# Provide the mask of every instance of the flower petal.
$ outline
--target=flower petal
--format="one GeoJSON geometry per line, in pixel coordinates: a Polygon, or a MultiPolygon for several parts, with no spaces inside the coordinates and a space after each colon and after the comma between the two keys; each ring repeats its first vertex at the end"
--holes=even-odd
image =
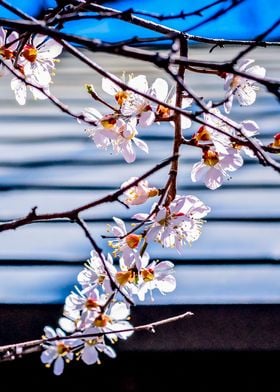
{"type": "Polygon", "coordinates": [[[55,375],[61,375],[63,373],[64,367],[64,361],[62,357],[60,356],[55,360],[54,365],[53,371],[55,375]]]}
{"type": "MultiPolygon", "coordinates": [[[[122,90],[118,85],[108,78],[102,78],[102,87],[103,91],[109,94],[110,95],[116,95],[119,91],[123,91],[122,90]]],[[[113,77],[121,82],[121,80],[115,76],[113,77]]]]}
{"type": "Polygon", "coordinates": [[[82,352],[82,356],[81,357],[82,361],[88,365],[90,365],[96,363],[98,359],[98,353],[95,347],[85,344],[85,346],[82,352]]]}

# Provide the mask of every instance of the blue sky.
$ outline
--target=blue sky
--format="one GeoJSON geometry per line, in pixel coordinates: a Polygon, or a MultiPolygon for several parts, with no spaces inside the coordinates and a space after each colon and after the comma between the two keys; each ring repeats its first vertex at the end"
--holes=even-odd
{"type": "MultiPolygon", "coordinates": [[[[195,34],[213,38],[224,38],[247,39],[253,38],[267,29],[280,17],[280,2],[275,0],[244,0],[243,3],[223,16],[200,27],[192,29],[196,24],[223,8],[227,8],[231,1],[224,2],[204,12],[203,17],[195,16],[190,18],[165,21],[166,25],[195,34]]],[[[110,19],[106,19],[102,21],[81,21],[71,22],[66,25],[65,31],[75,33],[81,33],[90,37],[97,38],[107,41],[116,41],[128,38],[132,36],[139,35],[149,37],[156,34],[136,26],[132,26],[127,23],[121,21],[110,19]]],[[[183,10],[187,12],[193,11],[212,2],[214,0],[198,0],[194,1],[178,0],[173,0],[172,2],[160,0],[137,0],[133,1],[124,0],[120,1],[114,1],[105,3],[106,5],[123,10],[128,9],[132,7],[137,10],[143,10],[157,13],[161,13],[165,15],[177,13],[183,10]]],[[[55,4],[55,0],[39,0],[35,1],[11,0],[11,3],[35,15],[42,6],[51,6],[55,4]]],[[[271,40],[276,39],[280,37],[280,26],[267,37],[271,40]]],[[[1,7],[0,12],[1,17],[15,17],[1,7]]]]}

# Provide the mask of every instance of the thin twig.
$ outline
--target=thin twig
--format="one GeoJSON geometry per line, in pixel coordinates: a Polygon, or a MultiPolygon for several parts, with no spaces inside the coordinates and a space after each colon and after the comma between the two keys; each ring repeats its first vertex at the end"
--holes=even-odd
{"type": "Polygon", "coordinates": [[[99,257],[106,272],[109,278],[112,290],[119,292],[123,297],[130,305],[134,305],[134,303],[115,281],[111,274],[109,270],[101,248],[98,245],[91,234],[84,220],[80,218],[78,214],[76,215],[75,221],[82,229],[86,237],[90,242],[99,257]]]}
{"type": "Polygon", "coordinates": [[[88,334],[75,334],[63,337],[59,336],[52,338],[47,339],[45,338],[13,344],[2,346],[0,346],[0,362],[6,361],[10,361],[21,357],[24,355],[43,350],[42,349],[42,344],[63,340],[72,339],[85,339],[92,338],[96,337],[124,332],[134,332],[147,331],[154,332],[156,328],[166,324],[176,322],[193,316],[193,313],[188,311],[179,315],[167,318],[154,322],[116,331],[106,331],[98,333],[88,334]]]}
{"type": "Polygon", "coordinates": [[[102,204],[110,202],[118,201],[119,197],[126,191],[132,187],[136,185],[141,181],[150,176],[164,167],[169,165],[176,157],[172,156],[167,159],[156,165],[131,183],[113,193],[100,198],[71,210],[58,212],[54,213],[44,214],[37,214],[36,210],[32,209],[32,211],[24,217],[19,219],[14,220],[9,222],[0,224],[0,232],[10,230],[14,230],[22,226],[28,225],[42,220],[47,221],[59,219],[67,219],[73,221],[79,213],[102,204]]]}

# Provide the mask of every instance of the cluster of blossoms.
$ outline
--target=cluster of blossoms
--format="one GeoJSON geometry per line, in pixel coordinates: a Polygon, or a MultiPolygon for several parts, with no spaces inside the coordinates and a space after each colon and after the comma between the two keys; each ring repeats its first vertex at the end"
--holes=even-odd
{"type": "MultiPolygon", "coordinates": [[[[139,133],[138,129],[151,126],[155,122],[172,120],[173,113],[163,105],[157,104],[140,94],[141,93],[154,98],[159,101],[163,102],[167,102],[171,105],[175,105],[175,94],[172,95],[168,89],[168,84],[163,78],[158,78],[149,86],[145,75],[139,75],[134,77],[130,76],[126,86],[134,90],[123,90],[114,82],[107,78],[103,78],[102,83],[103,91],[114,97],[117,106],[112,113],[103,115],[94,108],[90,107],[85,109],[84,114],[87,121],[93,122],[97,125],[86,130],[87,134],[91,137],[97,147],[105,149],[111,146],[114,152],[122,154],[126,162],[130,163],[135,161],[136,155],[134,149],[134,145],[146,153],[150,152],[149,151],[147,144],[142,140],[137,137],[139,133]]],[[[192,122],[186,116],[182,116],[182,129],[189,128],[192,122]]],[[[184,98],[182,107],[185,108],[191,105],[192,99],[184,98]]],[[[123,81],[112,75],[113,80],[118,81],[123,85],[123,81]]],[[[93,87],[88,86],[89,92],[93,92],[93,87]]]]}
{"type": "MultiPolygon", "coordinates": [[[[259,128],[255,121],[248,120],[238,123],[221,113],[218,108],[213,107],[210,101],[207,106],[207,110],[203,115],[205,125],[201,126],[192,138],[193,144],[202,148],[202,157],[201,161],[195,164],[192,169],[191,174],[192,181],[203,181],[208,188],[214,190],[221,186],[225,179],[230,179],[230,173],[240,168],[243,164],[242,152],[254,159],[254,152],[246,146],[247,139],[252,137],[259,146],[261,142],[254,138],[258,134],[259,128]]],[[[257,88],[254,81],[248,79],[237,75],[223,73],[221,76],[225,79],[225,86],[226,94],[224,106],[225,113],[229,114],[231,110],[234,97],[236,97],[241,106],[246,106],[251,105],[255,102],[257,88]]],[[[263,78],[266,72],[264,68],[257,65],[249,66],[255,61],[251,59],[242,59],[237,62],[236,69],[240,72],[245,72],[253,76],[263,78]]]]}
{"type": "Polygon", "coordinates": [[[26,104],[27,92],[27,86],[25,82],[30,83],[29,89],[35,99],[46,99],[47,97],[42,91],[49,93],[49,86],[51,82],[51,77],[55,69],[55,58],[61,54],[63,47],[54,40],[42,35],[32,35],[30,39],[22,46],[22,41],[17,32],[8,32],[0,26],[0,76],[2,76],[10,74],[9,70],[13,71],[15,75],[19,75],[21,78],[14,76],[11,81],[11,89],[14,91],[17,102],[21,105],[26,104]]]}
{"type": "MultiPolygon", "coordinates": [[[[168,121],[173,124],[174,111],[164,104],[175,106],[176,99],[165,80],[159,77],[149,86],[146,75],[129,76],[126,89],[119,88],[125,83],[114,75],[110,75],[111,79],[103,77],[102,84],[103,91],[114,97],[116,107],[111,106],[111,113],[102,114],[94,108],[88,107],[84,111],[85,120],[96,125],[86,130],[98,148],[106,149],[110,147],[117,154],[122,154],[126,162],[131,163],[136,159],[135,146],[148,154],[149,149],[147,144],[139,136],[141,129],[163,121],[168,121]]],[[[203,116],[204,123],[192,137],[192,144],[202,149],[202,160],[194,165],[191,172],[192,181],[203,181],[208,188],[213,189],[220,187],[225,179],[229,179],[232,172],[240,168],[243,164],[242,152],[253,158],[255,154],[241,143],[246,144],[248,138],[254,137],[258,133],[259,127],[255,122],[249,120],[238,123],[227,117],[231,110],[234,97],[236,97],[241,106],[251,105],[255,102],[257,88],[254,81],[238,75],[223,73],[219,75],[225,79],[225,88],[226,92],[224,106],[225,116],[209,102],[203,116]]],[[[46,99],[49,92],[51,77],[54,72],[56,58],[62,53],[62,46],[54,40],[39,34],[32,35],[25,43],[17,32],[7,31],[0,26],[0,76],[10,74],[9,69],[15,72],[11,82],[11,87],[19,104],[24,105],[26,101],[28,88],[36,99],[46,99]]],[[[246,73],[255,77],[263,78],[266,72],[264,68],[254,64],[254,59],[240,59],[236,65],[236,70],[241,73],[246,73]]],[[[191,127],[191,122],[187,111],[185,116],[181,115],[181,126],[183,130],[191,127]]],[[[189,97],[183,97],[181,108],[186,109],[192,105],[193,99],[189,97]]],[[[88,86],[89,92],[95,94],[92,87],[88,86]]]]}
{"type": "MultiPolygon", "coordinates": [[[[180,254],[187,244],[191,244],[199,238],[205,218],[211,209],[194,195],[177,195],[167,198],[168,186],[162,190],[149,186],[148,181],[132,177],[121,185],[126,206],[137,206],[145,203],[151,198],[163,195],[159,202],[153,204],[149,213],[137,213],[130,217],[137,222],[129,230],[122,219],[113,216],[114,224],[109,226],[110,238],[108,245],[113,251],[106,256],[101,251],[93,250],[90,259],[77,277],[79,285],[65,300],[64,315],[59,321],[60,328],[55,330],[48,326],[44,330],[41,360],[48,367],[53,364],[53,370],[56,375],[63,373],[64,365],[76,358],[89,365],[100,362],[102,353],[114,359],[116,354],[111,345],[119,339],[126,339],[135,331],[129,321],[131,304],[136,300],[144,301],[147,295],[154,301],[154,289],[164,295],[175,290],[176,280],[173,274],[174,264],[168,260],[152,260],[147,249],[152,243],[159,244],[164,248],[175,248],[180,254]]],[[[85,131],[99,149],[111,148],[115,154],[121,154],[128,164],[136,160],[135,146],[148,154],[148,145],[140,138],[142,129],[165,121],[174,126],[176,97],[164,79],[157,77],[150,86],[145,75],[130,76],[126,83],[111,74],[101,82],[103,91],[114,98],[113,106],[98,96],[91,85],[87,86],[89,94],[110,109],[109,113],[103,114],[91,106],[83,110],[84,120],[93,125],[85,131]]],[[[252,158],[255,152],[249,148],[251,139],[255,147],[262,144],[255,137],[260,129],[254,121],[246,120],[238,123],[228,117],[235,96],[242,106],[252,105],[257,97],[255,82],[242,76],[220,73],[225,80],[224,114],[210,102],[204,107],[203,116],[200,121],[203,125],[184,143],[201,149],[201,160],[193,165],[191,172],[192,182],[203,181],[209,189],[217,189],[229,175],[243,165],[243,153],[252,158]]],[[[12,73],[11,87],[19,104],[25,105],[28,88],[36,99],[47,99],[56,59],[62,52],[62,46],[54,40],[42,35],[33,35],[26,41],[15,32],[7,31],[0,27],[0,77],[12,73]]],[[[239,74],[246,73],[257,78],[265,77],[265,69],[253,64],[254,60],[242,58],[235,66],[239,74]]],[[[184,95],[181,100],[181,110],[186,108],[185,115],[181,114],[181,130],[192,127],[190,118],[193,99],[184,95]]],[[[277,133],[271,147],[276,149],[280,147],[280,137],[277,133]]]]}
{"type": "MultiPolygon", "coordinates": [[[[136,299],[144,301],[147,293],[153,301],[153,291],[157,290],[162,294],[168,294],[176,289],[176,280],[173,274],[174,263],[167,260],[151,260],[146,248],[152,242],[156,242],[167,248],[176,248],[179,253],[186,242],[190,244],[199,238],[204,218],[211,209],[195,196],[181,196],[177,195],[168,207],[159,206],[155,204],[149,214],[137,214],[132,217],[143,222],[138,227],[134,225],[132,230],[128,231],[124,221],[117,217],[113,217],[115,224],[111,226],[109,230],[114,237],[108,241],[109,246],[113,248],[113,255],[118,263],[114,263],[111,254],[105,255],[92,250],[91,257],[77,277],[79,285],[65,300],[64,315],[59,321],[60,327],[55,331],[49,327],[45,327],[45,342],[43,346],[44,350],[41,355],[41,360],[49,367],[53,362],[54,366],[54,372],[57,376],[62,373],[65,362],[69,362],[75,357],[87,364],[92,364],[100,361],[99,357],[101,352],[113,358],[116,354],[110,345],[119,339],[127,339],[133,332],[133,328],[128,320],[130,313],[130,305],[136,299]]],[[[149,187],[147,180],[139,182],[134,176],[121,186],[133,185],[124,192],[125,202],[129,205],[136,205],[144,203],[150,198],[159,194],[158,189],[149,187]]]]}
{"type": "MultiPolygon", "coordinates": [[[[102,83],[103,91],[114,97],[117,107],[111,107],[113,111],[104,115],[95,109],[90,107],[85,109],[84,113],[86,120],[97,124],[85,131],[91,137],[97,147],[105,149],[111,146],[114,152],[122,154],[126,162],[131,163],[136,159],[134,145],[148,154],[148,145],[138,137],[141,129],[163,121],[173,123],[174,112],[163,104],[175,106],[175,95],[169,90],[167,81],[159,77],[149,86],[145,75],[130,77],[127,83],[128,89],[123,91],[115,82],[124,83],[115,76],[111,75],[112,79],[103,78],[102,83]],[[142,96],[141,92],[162,102],[162,104],[155,104],[152,100],[142,96]]],[[[202,160],[194,165],[191,172],[191,178],[194,182],[203,181],[208,188],[213,190],[221,186],[225,179],[230,179],[230,173],[240,168],[243,164],[242,152],[251,158],[255,157],[253,151],[245,146],[248,138],[255,137],[258,133],[259,127],[254,121],[248,120],[238,123],[234,121],[227,116],[231,109],[234,96],[238,99],[240,105],[245,106],[253,104],[256,98],[256,87],[254,81],[235,75],[222,73],[221,75],[225,80],[225,87],[226,93],[224,106],[225,114],[223,114],[209,102],[203,115],[203,124],[192,137],[191,144],[202,149],[202,160]]],[[[252,64],[255,60],[243,59],[236,64],[237,71],[245,72],[256,77],[265,77],[265,68],[252,64]]],[[[181,114],[181,126],[183,130],[191,127],[191,122],[187,111],[185,116],[181,114]]],[[[193,102],[192,98],[183,96],[182,109],[190,108],[193,102]]],[[[89,91],[96,96],[92,86],[88,86],[89,91]]],[[[261,144],[256,138],[255,143],[261,144]]]]}

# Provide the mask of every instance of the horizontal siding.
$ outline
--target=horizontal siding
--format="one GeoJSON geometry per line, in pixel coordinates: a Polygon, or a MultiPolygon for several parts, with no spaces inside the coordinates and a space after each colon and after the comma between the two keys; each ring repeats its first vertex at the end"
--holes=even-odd
{"type": "MultiPolygon", "coordinates": [[[[155,246],[151,247],[151,258],[171,259],[179,264],[178,289],[170,296],[157,298],[160,304],[223,303],[279,303],[279,266],[270,264],[280,262],[280,230],[279,175],[271,169],[260,166],[253,159],[246,159],[244,168],[233,174],[231,181],[227,181],[222,188],[214,192],[206,189],[203,184],[192,183],[190,179],[191,166],[199,159],[199,152],[194,148],[183,148],[181,158],[182,167],[178,180],[180,194],[195,194],[213,209],[200,239],[181,254],[155,246]],[[236,263],[236,266],[222,264],[236,263]]],[[[0,220],[5,221],[26,215],[33,206],[38,206],[38,212],[53,212],[74,208],[114,191],[129,177],[141,174],[163,159],[171,156],[173,128],[168,124],[140,130],[139,136],[148,143],[151,153],[147,155],[138,150],[136,163],[130,165],[125,164],[122,157],[113,155],[108,151],[97,150],[84,131],[85,126],[66,116],[48,102],[29,100],[26,106],[18,107],[9,86],[9,80],[2,77],[0,95],[0,197],[1,203],[0,220]]],[[[75,281],[75,275],[85,260],[89,257],[90,247],[82,232],[72,224],[60,221],[53,223],[39,223],[10,232],[0,233],[0,303],[61,303],[63,298],[75,281]]],[[[97,91],[101,91],[101,78],[66,54],[58,65],[52,92],[73,110],[79,113],[87,106],[93,106],[101,110],[101,106],[90,99],[84,89],[84,83],[93,83],[97,91]]],[[[263,143],[270,143],[274,134],[279,128],[279,103],[261,87],[258,95],[257,104],[247,108],[235,107],[231,117],[237,121],[252,119],[259,123],[263,143]]],[[[83,214],[100,245],[108,252],[105,242],[98,239],[100,234],[106,234],[106,223],[111,222],[113,214],[128,220],[137,208],[127,210],[118,203],[99,206],[83,214]]],[[[123,71],[147,74],[149,80],[162,75],[156,68],[147,64],[97,53],[93,55],[94,60],[119,77],[123,71]]],[[[199,95],[211,99],[220,100],[224,97],[223,80],[205,75],[186,74],[190,85],[199,95]]],[[[268,66],[267,76],[274,78],[278,76],[278,49],[268,48],[264,50],[255,50],[252,54],[258,64],[268,66]]],[[[238,49],[217,49],[207,56],[207,60],[219,61],[231,58],[238,49]]],[[[162,186],[169,169],[163,169],[151,177],[154,186],[162,186]]],[[[192,48],[190,52],[193,59],[205,58],[205,49],[192,48]]],[[[199,126],[194,123],[191,128],[185,131],[185,136],[190,138],[199,126]]]]}
{"type": "MultiPolygon", "coordinates": [[[[161,295],[155,290],[154,296],[156,305],[167,305],[214,304],[218,305],[225,304],[280,304],[280,266],[238,266],[234,265],[205,267],[200,265],[198,266],[178,266],[176,269],[177,287],[176,291],[167,295],[161,295]]],[[[4,304],[14,304],[18,303],[27,304],[62,304],[76,281],[76,276],[81,268],[76,266],[24,266],[8,267],[0,266],[0,302],[4,304]]],[[[149,306],[153,304],[149,299],[143,303],[136,301],[140,305],[149,306]]]]}

